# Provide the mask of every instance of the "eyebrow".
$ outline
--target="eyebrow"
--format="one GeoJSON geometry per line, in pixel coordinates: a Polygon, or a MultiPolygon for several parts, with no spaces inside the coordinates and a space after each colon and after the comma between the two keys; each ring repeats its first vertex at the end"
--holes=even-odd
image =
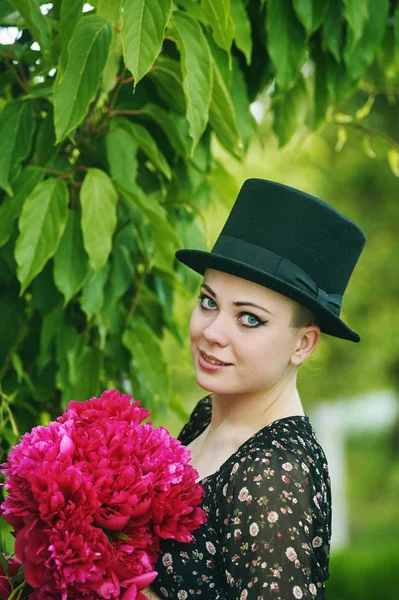
{"type": "MultiPolygon", "coordinates": [[[[270,311],[263,307],[252,302],[248,301],[236,301],[238,302],[233,302],[233,305],[238,307],[245,306],[250,306],[264,311],[274,316],[270,311]]],[[[213,289],[208,285],[205,283],[201,283],[201,287],[205,288],[216,300],[217,296],[213,289]]]]}

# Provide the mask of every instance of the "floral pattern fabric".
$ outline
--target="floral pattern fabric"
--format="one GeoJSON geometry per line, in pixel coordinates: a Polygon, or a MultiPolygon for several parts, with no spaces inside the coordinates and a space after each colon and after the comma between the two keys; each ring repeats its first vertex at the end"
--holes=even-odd
{"type": "MultiPolygon", "coordinates": [[[[204,488],[203,506],[209,521],[195,532],[193,542],[184,544],[164,539],[161,544],[161,555],[155,568],[160,574],[151,586],[161,597],[180,600],[200,596],[207,600],[291,600],[295,599],[321,600],[325,598],[325,581],[329,576],[328,568],[331,525],[331,506],[330,483],[326,458],[307,417],[295,416],[278,420],[263,428],[248,440],[213,474],[200,481],[204,488]]],[[[184,444],[188,444],[200,434],[210,422],[212,407],[211,396],[200,401],[179,437],[184,444]]]]}

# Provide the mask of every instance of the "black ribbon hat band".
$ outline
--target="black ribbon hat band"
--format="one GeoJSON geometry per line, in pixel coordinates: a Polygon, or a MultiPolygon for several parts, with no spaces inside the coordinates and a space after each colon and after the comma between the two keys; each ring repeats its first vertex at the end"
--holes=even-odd
{"type": "Polygon", "coordinates": [[[228,236],[221,234],[213,248],[212,253],[218,256],[224,257],[248,264],[249,259],[252,267],[261,271],[266,271],[270,274],[283,281],[294,286],[298,289],[313,297],[322,306],[331,311],[338,316],[340,315],[343,296],[338,294],[328,294],[316,284],[308,274],[295,264],[267,249],[243,240],[238,240],[232,236],[228,236]]]}

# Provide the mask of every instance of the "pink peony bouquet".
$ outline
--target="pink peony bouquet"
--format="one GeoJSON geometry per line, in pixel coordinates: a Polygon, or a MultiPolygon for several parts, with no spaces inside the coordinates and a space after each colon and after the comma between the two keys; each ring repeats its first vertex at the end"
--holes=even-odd
{"type": "MultiPolygon", "coordinates": [[[[137,402],[131,402],[131,397],[116,391],[106,391],[100,397],[84,402],[70,402],[64,414],[46,427],[40,426],[25,434],[18,445],[13,448],[2,470],[7,479],[5,486],[8,493],[0,508],[1,515],[14,529],[16,558],[24,564],[24,577],[32,590],[19,598],[65,600],[75,598],[90,600],[105,599],[144,600],[145,596],[140,591],[150,584],[157,574],[154,570],[161,538],[172,538],[181,542],[189,542],[192,538],[191,532],[206,521],[205,512],[199,507],[203,491],[196,481],[198,474],[189,464],[190,452],[163,427],[153,428],[152,423],[142,423],[151,414],[137,402]]],[[[8,578],[2,582],[4,589],[10,591],[8,578]]]]}

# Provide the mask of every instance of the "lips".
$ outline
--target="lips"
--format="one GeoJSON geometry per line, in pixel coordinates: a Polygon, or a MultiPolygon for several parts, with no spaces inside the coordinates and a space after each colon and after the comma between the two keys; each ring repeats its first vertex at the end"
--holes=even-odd
{"type": "Polygon", "coordinates": [[[223,366],[230,366],[231,364],[232,363],[227,363],[222,361],[218,358],[212,355],[208,354],[202,350],[199,350],[201,357],[207,362],[214,365],[223,366]]]}

